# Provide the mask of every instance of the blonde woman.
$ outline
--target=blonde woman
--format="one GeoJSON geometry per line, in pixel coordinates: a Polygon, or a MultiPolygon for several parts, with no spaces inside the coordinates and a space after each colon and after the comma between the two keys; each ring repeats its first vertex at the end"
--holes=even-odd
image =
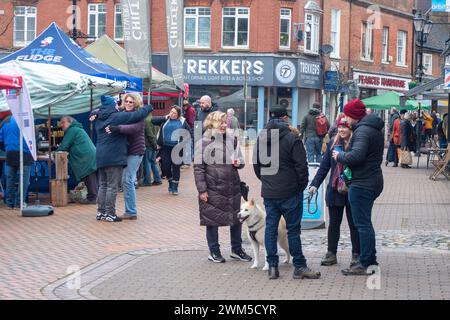
{"type": "MultiPolygon", "coordinates": [[[[128,143],[127,165],[123,171],[122,180],[122,185],[124,197],[125,211],[121,218],[125,220],[137,220],[136,196],[135,185],[137,178],[137,172],[142,161],[145,150],[145,137],[144,133],[145,127],[144,119],[140,121],[132,124],[125,125],[111,126],[106,127],[105,132],[126,135],[128,143]]],[[[143,102],[141,96],[137,93],[128,93],[122,96],[122,106],[125,113],[135,112],[143,107],[143,102]]]]}
{"type": "Polygon", "coordinates": [[[244,167],[244,162],[239,149],[237,138],[231,133],[227,133],[227,113],[215,111],[209,114],[203,123],[205,131],[202,140],[198,141],[195,148],[194,177],[199,196],[200,225],[206,226],[206,237],[210,253],[207,259],[218,264],[225,262],[220,250],[218,229],[222,226],[230,226],[230,231],[232,252],[231,258],[248,262],[253,259],[242,250],[242,225],[238,219],[237,215],[240,209],[241,198],[239,170],[244,167]],[[202,161],[198,161],[200,156],[202,161]]]}
{"type": "Polygon", "coordinates": [[[337,127],[337,132],[335,136],[331,138],[318,170],[309,188],[309,193],[312,197],[323,182],[330,171],[330,181],[327,186],[326,193],[326,203],[329,209],[330,220],[328,230],[328,249],[321,263],[324,266],[329,266],[337,264],[337,248],[340,236],[340,227],[343,217],[343,213],[345,208],[350,231],[352,247],[352,255],[351,266],[357,263],[360,251],[359,234],[353,222],[348,196],[345,192],[342,192],[337,185],[337,180],[342,172],[343,166],[335,161],[331,156],[333,150],[339,151],[343,151],[347,150],[351,139],[352,133],[351,125],[346,120],[345,116],[342,114],[338,117],[336,125],[337,127]]]}

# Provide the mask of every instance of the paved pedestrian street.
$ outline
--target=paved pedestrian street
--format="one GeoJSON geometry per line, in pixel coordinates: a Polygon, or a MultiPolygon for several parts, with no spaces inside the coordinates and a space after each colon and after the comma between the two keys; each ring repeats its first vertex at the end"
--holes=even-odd
{"type": "MultiPolygon", "coordinates": [[[[441,177],[438,181],[429,181],[424,162],[419,169],[383,168],[385,181],[384,193],[375,203],[373,219],[377,235],[377,247],[380,271],[373,277],[345,277],[339,271],[349,265],[351,248],[348,230],[344,219],[338,255],[338,266],[320,267],[320,261],[326,250],[326,229],[302,231],[304,251],[310,267],[321,272],[322,276],[320,280],[292,280],[293,265],[281,265],[279,280],[269,282],[265,271],[250,269],[250,263],[231,261],[228,229],[223,227],[220,231],[222,250],[227,261],[224,265],[208,262],[204,227],[199,226],[197,195],[191,167],[182,171],[180,195],[176,197],[168,194],[166,184],[155,187],[140,187],[137,191],[139,220],[116,223],[99,222],[95,220],[95,205],[72,205],[62,208],[57,208],[53,216],[38,218],[22,218],[2,204],[0,211],[0,299],[450,299],[450,182],[441,177]]],[[[250,194],[260,205],[259,184],[249,164],[241,173],[241,178],[251,186],[250,194]]],[[[120,214],[123,209],[123,195],[119,194],[117,207],[120,214]]],[[[244,237],[246,253],[252,254],[248,241],[244,237]]]]}

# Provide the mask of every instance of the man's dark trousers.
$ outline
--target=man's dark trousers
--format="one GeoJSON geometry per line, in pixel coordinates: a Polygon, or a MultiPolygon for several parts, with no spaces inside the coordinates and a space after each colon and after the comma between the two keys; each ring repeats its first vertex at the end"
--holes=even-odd
{"type": "Polygon", "coordinates": [[[278,227],[281,216],[283,216],[286,222],[288,238],[289,248],[290,253],[293,258],[293,266],[297,268],[307,267],[306,260],[303,254],[302,249],[300,236],[301,230],[301,223],[303,208],[303,194],[301,193],[290,198],[284,199],[271,199],[265,198],[264,203],[267,215],[266,218],[265,244],[267,255],[267,261],[270,267],[278,267],[279,259],[277,252],[278,246],[277,240],[278,236],[278,227]]]}

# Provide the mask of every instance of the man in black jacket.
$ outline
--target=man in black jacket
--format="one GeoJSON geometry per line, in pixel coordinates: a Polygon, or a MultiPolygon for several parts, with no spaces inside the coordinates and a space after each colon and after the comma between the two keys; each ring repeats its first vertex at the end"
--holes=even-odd
{"type": "Polygon", "coordinates": [[[344,106],[344,112],[348,122],[353,126],[353,135],[350,142],[349,151],[345,152],[333,152],[333,158],[351,169],[352,175],[350,182],[349,193],[349,200],[351,207],[353,220],[358,230],[360,241],[360,254],[359,263],[348,269],[342,270],[343,274],[348,275],[366,275],[369,266],[378,265],[376,258],[375,239],[375,233],[371,219],[373,205],[375,200],[381,193],[383,189],[383,177],[381,168],[381,164],[383,160],[384,142],[382,131],[385,122],[375,115],[366,115],[364,103],[358,99],[354,99],[344,106]]]}
{"type": "Polygon", "coordinates": [[[313,271],[307,267],[306,259],[303,254],[300,237],[303,206],[303,192],[308,183],[308,169],[305,149],[298,133],[294,134],[288,124],[288,116],[286,110],[282,108],[276,108],[271,111],[271,119],[258,138],[254,151],[254,171],[262,183],[261,195],[264,199],[264,204],[267,211],[265,237],[265,245],[269,267],[269,279],[275,279],[279,278],[277,247],[278,227],[281,216],[285,219],[288,232],[289,251],[292,256],[295,269],[293,275],[295,279],[307,278],[316,279],[320,277],[320,273],[313,271]]]}

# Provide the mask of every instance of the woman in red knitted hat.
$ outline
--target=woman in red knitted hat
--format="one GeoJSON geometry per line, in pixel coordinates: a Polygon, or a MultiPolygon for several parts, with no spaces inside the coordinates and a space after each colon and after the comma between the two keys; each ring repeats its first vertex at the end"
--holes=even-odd
{"type": "Polygon", "coordinates": [[[374,114],[370,115],[366,115],[366,109],[364,103],[358,99],[354,99],[344,106],[344,113],[348,122],[352,125],[353,131],[353,135],[348,150],[339,152],[335,149],[332,156],[337,162],[342,164],[350,169],[353,174],[349,183],[349,192],[348,196],[351,207],[353,220],[357,228],[360,239],[360,252],[359,263],[349,268],[341,271],[346,275],[366,275],[368,267],[372,265],[378,265],[376,255],[376,244],[375,231],[373,227],[371,219],[373,204],[376,199],[381,193],[383,189],[383,177],[381,168],[381,164],[383,160],[384,146],[384,138],[382,132],[384,125],[383,120],[374,114]]]}

